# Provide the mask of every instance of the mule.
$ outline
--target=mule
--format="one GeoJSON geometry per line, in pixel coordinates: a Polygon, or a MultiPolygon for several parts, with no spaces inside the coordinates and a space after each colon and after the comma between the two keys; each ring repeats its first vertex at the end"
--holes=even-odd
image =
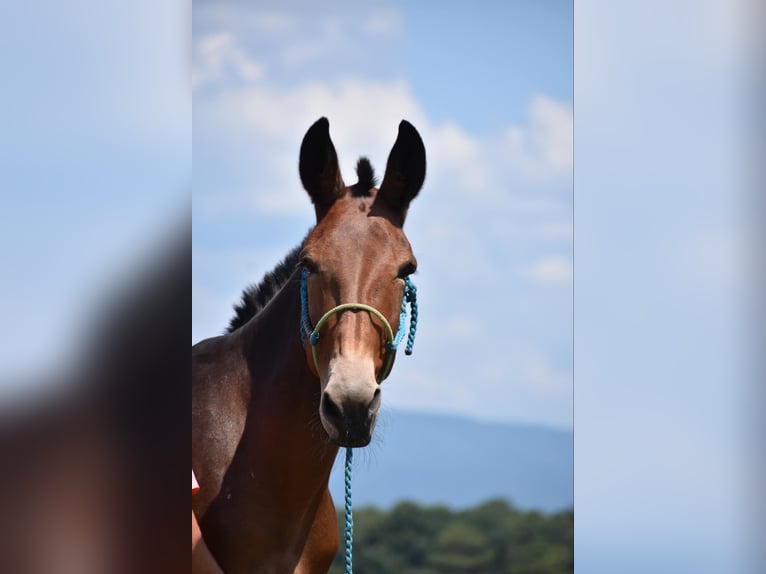
{"type": "Polygon", "coordinates": [[[379,189],[370,162],[362,157],[357,164],[357,184],[345,186],[326,118],[320,118],[309,128],[300,146],[299,177],[313,204],[317,224],[260,285],[246,290],[226,334],[199,342],[192,349],[192,466],[202,487],[192,501],[205,541],[226,573],[326,573],[338,549],[338,531],[335,507],[328,489],[329,475],[339,447],[362,447],[370,443],[381,401],[380,381],[388,372],[393,351],[387,346],[386,325],[377,314],[360,308],[344,309],[327,318],[314,347],[301,329],[301,285],[304,275],[309,320],[315,326],[327,311],[345,303],[360,303],[374,308],[397,331],[407,277],[415,271],[417,263],[403,228],[409,205],[422,187],[426,172],[425,149],[420,135],[410,123],[402,120],[379,189]]]}

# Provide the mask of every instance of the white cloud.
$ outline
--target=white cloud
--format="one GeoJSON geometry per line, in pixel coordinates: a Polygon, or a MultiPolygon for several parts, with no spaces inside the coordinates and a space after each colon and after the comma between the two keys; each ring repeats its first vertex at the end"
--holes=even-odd
{"type": "Polygon", "coordinates": [[[263,67],[247,56],[236,44],[231,34],[227,33],[210,34],[199,40],[196,46],[197,53],[192,73],[192,87],[195,88],[207,84],[224,80],[226,74],[232,74],[235,79],[251,82],[258,80],[263,77],[264,72],[263,67]]]}
{"type": "Polygon", "coordinates": [[[543,180],[558,176],[571,174],[573,166],[573,112],[570,106],[553,100],[545,96],[537,95],[532,99],[529,109],[529,123],[525,126],[512,126],[507,129],[505,139],[509,160],[533,180],[543,180]]]}
{"type": "Polygon", "coordinates": [[[404,32],[403,17],[399,11],[390,7],[346,4],[341,11],[325,6],[320,17],[300,4],[290,3],[274,3],[268,8],[261,2],[240,4],[222,3],[204,3],[194,9],[194,30],[197,35],[225,29],[238,37],[242,45],[267,48],[270,61],[280,73],[310,73],[320,68],[326,69],[328,64],[338,69],[345,69],[348,63],[375,66],[380,59],[378,55],[390,53],[390,43],[400,41],[404,32]],[[365,49],[359,50],[362,43],[365,49]]]}
{"type": "Polygon", "coordinates": [[[403,23],[401,14],[397,10],[389,9],[382,9],[373,13],[363,22],[362,27],[365,33],[378,38],[378,39],[393,38],[399,37],[403,32],[403,23]]]}
{"type": "MultiPolygon", "coordinates": [[[[331,134],[341,156],[341,167],[348,180],[358,152],[368,154],[376,165],[383,164],[394,139],[399,121],[405,117],[418,128],[427,144],[429,166],[428,183],[447,181],[464,197],[507,195],[508,186],[532,182],[563,181],[569,188],[573,150],[573,115],[571,106],[539,94],[532,97],[527,111],[528,121],[524,124],[499,127],[494,135],[478,138],[454,121],[432,122],[408,83],[402,79],[372,80],[364,76],[337,77],[327,80],[307,80],[286,86],[267,74],[264,66],[247,54],[233,33],[213,33],[196,40],[193,86],[209,88],[207,93],[194,92],[195,127],[219,131],[225,140],[236,142],[240,156],[248,147],[254,151],[266,145],[295,153],[296,143],[312,122],[322,115],[331,119],[331,134]]],[[[295,66],[309,58],[331,59],[333,53],[347,49],[332,43],[354,44],[347,22],[340,16],[324,19],[315,31],[316,35],[300,42],[290,42],[276,58],[295,66]]],[[[306,24],[294,14],[258,12],[248,17],[256,22],[259,30],[288,29],[294,33],[306,24]]],[[[398,12],[384,9],[363,20],[379,34],[394,36],[401,33],[401,18],[398,12]]],[[[287,211],[280,202],[259,201],[254,206],[268,210],[287,211]]]]}
{"type": "Polygon", "coordinates": [[[551,256],[539,260],[527,268],[525,275],[533,281],[541,284],[552,285],[571,285],[573,277],[573,265],[571,259],[558,256],[551,256]]]}
{"type": "MultiPolygon", "coordinates": [[[[406,118],[417,127],[427,144],[428,156],[428,184],[451,188],[459,196],[468,198],[484,196],[485,200],[501,198],[507,210],[519,210],[534,203],[550,209],[552,200],[544,197],[509,200],[508,186],[520,187],[525,180],[536,183],[559,178],[571,171],[572,133],[571,107],[538,96],[530,102],[531,121],[528,125],[509,127],[503,142],[493,138],[479,139],[454,122],[433,123],[404,80],[374,81],[361,78],[346,78],[330,83],[309,83],[287,88],[265,81],[226,90],[214,97],[201,96],[195,99],[196,125],[211,126],[222,133],[227,141],[236,141],[239,150],[232,150],[232,154],[242,154],[245,148],[252,153],[262,150],[272,156],[282,150],[291,154],[290,158],[282,157],[278,163],[294,166],[298,142],[309,125],[322,115],[330,118],[332,136],[340,155],[342,173],[349,182],[353,181],[353,169],[358,153],[369,155],[374,165],[384,166],[400,120],[406,118]]],[[[236,57],[237,66],[244,67],[237,52],[228,41],[209,39],[209,61],[199,75],[207,80],[226,67],[225,57],[236,57]]],[[[288,213],[290,206],[279,200],[266,199],[252,204],[264,213],[288,213]]],[[[284,175],[273,188],[275,194],[293,186],[295,178],[294,169],[281,170],[284,175]]],[[[294,209],[303,209],[303,203],[293,202],[294,209]]]]}

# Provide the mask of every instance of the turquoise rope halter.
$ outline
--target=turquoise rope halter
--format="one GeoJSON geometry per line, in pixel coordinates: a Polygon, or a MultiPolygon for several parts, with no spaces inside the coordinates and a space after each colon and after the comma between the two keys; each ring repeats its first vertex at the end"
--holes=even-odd
{"type": "Polygon", "coordinates": [[[390,373],[395,352],[404,337],[405,329],[407,305],[410,305],[410,324],[405,352],[408,356],[412,354],[418,318],[417,295],[417,290],[410,277],[405,277],[405,288],[401,306],[398,329],[395,335],[389,322],[376,308],[360,303],[344,303],[332,308],[324,314],[312,330],[308,307],[308,278],[310,274],[307,269],[303,268],[301,274],[300,296],[301,300],[301,341],[304,346],[307,337],[312,347],[312,354],[317,373],[320,371],[316,346],[319,340],[321,330],[330,318],[337,313],[349,310],[361,310],[366,311],[373,315],[383,323],[386,333],[386,345],[387,355],[385,364],[377,381],[379,383],[386,379],[390,373]]]}
{"type": "MultiPolygon", "coordinates": [[[[386,333],[386,359],[380,377],[376,380],[379,384],[389,376],[392,366],[395,352],[404,337],[405,329],[407,305],[410,305],[410,321],[405,352],[408,356],[412,354],[418,318],[417,289],[409,277],[404,278],[405,288],[400,311],[399,325],[395,335],[387,319],[376,309],[368,305],[357,303],[347,303],[339,305],[326,312],[312,330],[308,307],[308,270],[304,267],[301,272],[300,294],[301,302],[301,321],[300,325],[301,341],[304,347],[307,338],[312,348],[312,353],[317,375],[320,371],[316,346],[319,340],[321,330],[332,315],[348,310],[361,310],[369,312],[383,323],[386,333]]],[[[352,474],[353,448],[346,448],[345,471],[345,526],[344,531],[345,553],[345,574],[352,574],[353,517],[352,510],[352,474]]]]}

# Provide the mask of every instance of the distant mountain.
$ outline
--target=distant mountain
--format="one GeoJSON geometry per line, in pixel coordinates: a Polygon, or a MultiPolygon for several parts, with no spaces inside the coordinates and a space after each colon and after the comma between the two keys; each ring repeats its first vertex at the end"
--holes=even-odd
{"type": "MultiPolygon", "coordinates": [[[[479,422],[452,416],[390,411],[382,413],[371,446],[354,450],[353,485],[353,500],[356,507],[370,505],[386,508],[404,499],[423,504],[443,504],[452,508],[466,508],[493,498],[504,498],[522,510],[554,511],[573,506],[573,434],[568,431],[534,426],[479,422]]],[[[336,506],[343,506],[343,467],[345,451],[341,449],[331,476],[330,486],[336,506]]]]}

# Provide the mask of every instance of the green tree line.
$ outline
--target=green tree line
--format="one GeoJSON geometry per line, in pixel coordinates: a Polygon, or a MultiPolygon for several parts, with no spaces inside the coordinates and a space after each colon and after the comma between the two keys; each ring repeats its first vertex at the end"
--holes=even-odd
{"type": "MultiPolygon", "coordinates": [[[[354,511],[353,565],[355,574],[569,574],[573,571],[573,510],[567,510],[552,514],[518,510],[504,500],[492,500],[474,508],[456,511],[440,506],[424,507],[408,502],[400,503],[387,512],[370,506],[354,511]]],[[[330,570],[330,574],[344,574],[343,534],[344,516],[341,508],[338,515],[340,534],[340,549],[330,570]]]]}

